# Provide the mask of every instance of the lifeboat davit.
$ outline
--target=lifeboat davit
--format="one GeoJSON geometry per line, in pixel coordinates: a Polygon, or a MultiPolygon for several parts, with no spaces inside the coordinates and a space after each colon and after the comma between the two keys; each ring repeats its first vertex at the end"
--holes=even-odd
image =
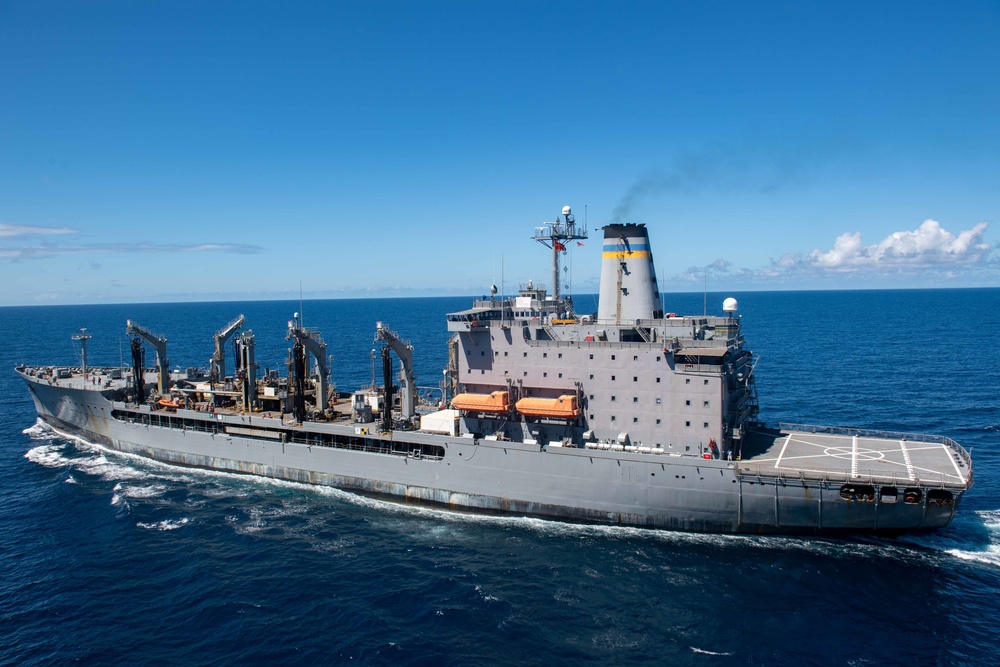
{"type": "Polygon", "coordinates": [[[544,417],[562,419],[575,419],[581,414],[576,395],[563,395],[553,399],[531,397],[520,399],[516,404],[517,413],[525,416],[544,417]]]}
{"type": "Polygon", "coordinates": [[[452,404],[453,408],[469,412],[506,413],[510,408],[509,392],[505,391],[495,391],[489,394],[465,393],[456,395],[452,400],[452,404]]]}

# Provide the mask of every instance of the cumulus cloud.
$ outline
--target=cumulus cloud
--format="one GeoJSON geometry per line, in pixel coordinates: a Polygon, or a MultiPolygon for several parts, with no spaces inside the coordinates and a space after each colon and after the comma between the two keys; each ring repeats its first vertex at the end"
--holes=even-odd
{"type": "Polygon", "coordinates": [[[983,222],[955,235],[944,229],[937,220],[927,219],[917,230],[895,232],[876,244],[867,246],[863,245],[860,232],[844,233],[837,238],[832,249],[827,251],[813,250],[809,256],[809,261],[817,267],[833,271],[883,267],[917,267],[947,264],[973,264],[983,261],[993,248],[982,240],[987,224],[983,222]]]}
{"type": "Polygon", "coordinates": [[[876,278],[887,275],[931,276],[951,280],[964,275],[996,273],[1000,266],[1000,259],[993,255],[993,246],[983,240],[988,225],[984,222],[955,234],[944,229],[938,221],[927,219],[915,230],[894,232],[875,244],[865,245],[860,232],[849,232],[839,235],[829,250],[815,249],[808,253],[788,252],[772,260],[768,266],[756,269],[735,267],[725,259],[718,259],[705,266],[691,267],[671,279],[680,282],[701,282],[707,275],[714,279],[732,280],[744,283],[769,284],[794,283],[803,279],[820,279],[833,276],[876,278]]]}

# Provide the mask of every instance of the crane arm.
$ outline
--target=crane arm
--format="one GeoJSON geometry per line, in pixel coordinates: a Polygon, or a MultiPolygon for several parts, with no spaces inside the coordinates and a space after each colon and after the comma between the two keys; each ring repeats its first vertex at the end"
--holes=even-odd
{"type": "Polygon", "coordinates": [[[224,380],[226,375],[225,364],[225,344],[230,337],[245,323],[245,317],[241,314],[222,329],[214,334],[215,350],[212,359],[212,370],[215,376],[219,380],[224,380]]]}
{"type": "Polygon", "coordinates": [[[167,340],[165,337],[156,335],[132,320],[127,320],[127,331],[128,335],[133,335],[141,339],[150,345],[155,350],[157,358],[158,376],[158,389],[161,395],[166,395],[169,391],[169,363],[166,352],[166,346],[167,340]]]}
{"type": "Polygon", "coordinates": [[[289,332],[287,338],[299,340],[309,353],[313,355],[316,362],[319,378],[316,401],[318,410],[325,410],[329,397],[329,389],[328,385],[330,372],[327,363],[326,345],[318,334],[297,326],[289,321],[289,332]]]}
{"type": "Polygon", "coordinates": [[[399,357],[401,364],[400,378],[402,417],[407,420],[412,419],[415,413],[415,380],[412,367],[412,357],[413,349],[409,342],[401,340],[397,334],[381,322],[377,323],[375,342],[384,341],[399,357]]]}

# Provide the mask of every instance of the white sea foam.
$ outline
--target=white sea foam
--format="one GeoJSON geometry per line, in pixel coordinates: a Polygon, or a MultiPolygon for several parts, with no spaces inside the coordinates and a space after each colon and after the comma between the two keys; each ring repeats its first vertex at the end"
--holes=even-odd
{"type": "Polygon", "coordinates": [[[690,646],[689,648],[695,653],[700,654],[716,656],[732,656],[733,654],[729,652],[717,652],[699,648],[698,647],[690,646]]]}
{"type": "Polygon", "coordinates": [[[128,498],[149,498],[162,496],[167,487],[162,484],[149,484],[147,485],[128,485],[121,488],[121,493],[128,498]]]}
{"type": "Polygon", "coordinates": [[[968,513],[959,512],[949,529],[926,535],[903,537],[904,541],[920,547],[947,554],[960,559],[1000,567],[1000,510],[987,510],[968,513]]]}
{"type": "Polygon", "coordinates": [[[486,602],[496,602],[500,600],[495,596],[485,593],[480,585],[476,585],[475,590],[479,595],[482,600],[486,602]]]}
{"type": "Polygon", "coordinates": [[[65,445],[57,444],[47,444],[35,447],[27,451],[24,456],[28,460],[45,467],[56,468],[69,467],[73,462],[65,456],[65,445]]]}
{"type": "Polygon", "coordinates": [[[110,503],[113,506],[125,511],[130,511],[130,507],[126,498],[122,493],[122,486],[120,482],[112,489],[112,497],[110,503]]]}
{"type": "Polygon", "coordinates": [[[152,523],[137,522],[136,526],[143,529],[161,531],[169,531],[178,529],[190,522],[190,519],[186,517],[178,520],[163,520],[158,522],[152,523]]]}

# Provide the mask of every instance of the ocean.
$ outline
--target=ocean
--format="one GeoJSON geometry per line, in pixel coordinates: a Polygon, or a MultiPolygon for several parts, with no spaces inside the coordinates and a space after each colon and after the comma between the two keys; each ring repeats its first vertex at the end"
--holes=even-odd
{"type": "MultiPolygon", "coordinates": [[[[708,294],[709,313],[719,314],[723,297],[737,296],[748,344],[759,357],[757,377],[762,419],[943,434],[972,450],[976,481],[951,526],[936,533],[895,539],[829,539],[688,534],[511,517],[488,517],[406,506],[331,489],[163,465],[60,436],[37,422],[30,396],[12,371],[18,363],[70,365],[80,358],[70,336],[86,326],[90,362],[99,366],[128,362],[127,318],[166,336],[172,367],[207,366],[214,333],[241,312],[256,335],[258,364],[283,370],[289,344],[283,337],[299,302],[156,304],[0,308],[0,663],[15,665],[229,665],[340,664],[385,665],[574,664],[769,665],[982,665],[1000,662],[1000,348],[992,337],[1000,328],[1000,289],[932,290],[708,294]]],[[[413,343],[418,386],[437,388],[446,361],[444,313],[467,308],[469,297],[308,301],[300,305],[306,326],[319,327],[333,357],[333,379],[342,391],[371,383],[375,322],[381,320],[413,343]]],[[[665,308],[680,314],[702,313],[703,294],[667,294],[665,308]]],[[[591,296],[577,298],[578,310],[591,310],[591,296]]]]}

